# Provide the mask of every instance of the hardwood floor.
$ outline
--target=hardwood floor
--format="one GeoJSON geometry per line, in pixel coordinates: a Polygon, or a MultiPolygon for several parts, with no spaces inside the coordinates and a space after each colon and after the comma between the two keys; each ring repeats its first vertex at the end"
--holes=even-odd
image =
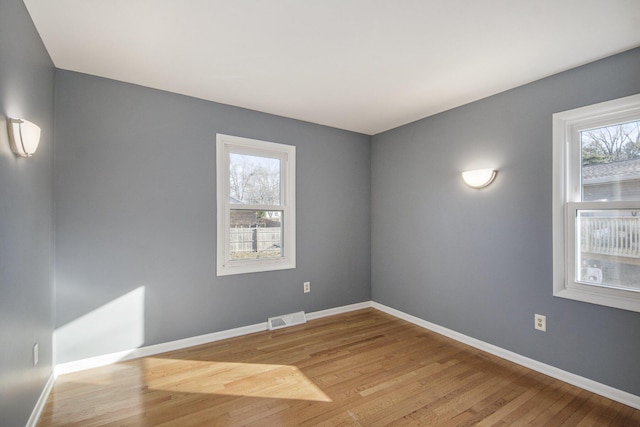
{"type": "Polygon", "coordinates": [[[640,426],[640,411],[588,392],[431,332],[373,309],[367,309],[311,321],[300,326],[249,335],[58,377],[37,426],[214,426],[221,425],[292,426],[333,425],[375,426],[398,425],[456,426],[473,425],[521,425],[552,426],[557,425],[640,426]]]}

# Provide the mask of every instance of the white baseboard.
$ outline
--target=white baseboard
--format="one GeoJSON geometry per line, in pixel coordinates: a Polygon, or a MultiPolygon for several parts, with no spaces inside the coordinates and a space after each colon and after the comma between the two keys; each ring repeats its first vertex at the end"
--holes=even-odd
{"type": "Polygon", "coordinates": [[[640,397],[614,388],[529,358],[502,348],[465,335],[378,303],[372,302],[371,307],[396,317],[458,341],[512,362],[586,390],[640,410],[640,397]]]}
{"type": "Polygon", "coordinates": [[[267,330],[267,322],[236,328],[193,337],[122,351],[75,361],[57,364],[54,370],[55,376],[94,368],[132,359],[151,356],[170,351],[178,350],[212,342],[267,330]]]}
{"type": "MultiPolygon", "coordinates": [[[[640,397],[571,373],[537,361],[435,324],[373,301],[364,302],[308,313],[307,320],[312,320],[371,307],[429,330],[536,371],[640,410],[640,397]]],[[[53,374],[50,378],[29,420],[28,427],[35,426],[56,378],[59,375],[107,365],[121,361],[150,356],[230,338],[267,330],[267,322],[256,324],[198,336],[124,351],[56,365],[53,374]]]]}
{"type": "Polygon", "coordinates": [[[55,377],[53,373],[49,377],[46,384],[42,391],[26,424],[26,427],[35,427],[46,404],[47,400],[55,382],[55,377]]]}
{"type": "MultiPolygon", "coordinates": [[[[253,333],[267,330],[267,322],[256,324],[173,341],[164,343],[137,348],[79,360],[75,361],[58,364],[55,366],[54,373],[55,377],[63,374],[75,372],[107,365],[122,361],[151,356],[162,353],[186,348],[253,333]]],[[[371,301],[349,305],[308,313],[306,316],[308,320],[316,319],[366,308],[371,307],[371,301]]]]}
{"type": "Polygon", "coordinates": [[[313,312],[306,314],[307,320],[312,320],[335,315],[349,312],[372,307],[372,301],[368,301],[366,302],[359,303],[338,307],[324,310],[313,312]]]}

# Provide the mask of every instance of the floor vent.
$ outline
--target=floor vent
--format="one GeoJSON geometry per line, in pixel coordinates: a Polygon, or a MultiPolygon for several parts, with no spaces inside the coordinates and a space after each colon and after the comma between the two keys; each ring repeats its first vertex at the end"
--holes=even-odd
{"type": "Polygon", "coordinates": [[[275,317],[268,318],[268,329],[273,330],[295,325],[306,323],[306,318],[304,310],[299,312],[293,313],[275,317]]]}

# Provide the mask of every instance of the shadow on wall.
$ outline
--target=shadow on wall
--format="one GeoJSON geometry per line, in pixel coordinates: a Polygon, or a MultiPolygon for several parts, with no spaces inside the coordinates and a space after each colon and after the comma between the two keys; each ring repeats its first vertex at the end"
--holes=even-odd
{"type": "Polygon", "coordinates": [[[145,287],[141,286],[129,292],[94,310],[57,328],[55,334],[56,354],[75,355],[74,361],[98,354],[104,354],[113,353],[115,348],[125,351],[137,349],[144,344],[145,323],[145,287]]]}

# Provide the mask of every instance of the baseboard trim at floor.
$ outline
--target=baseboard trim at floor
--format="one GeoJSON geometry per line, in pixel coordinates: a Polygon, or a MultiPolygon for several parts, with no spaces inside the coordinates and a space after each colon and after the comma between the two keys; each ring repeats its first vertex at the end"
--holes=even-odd
{"type": "Polygon", "coordinates": [[[52,389],[55,382],[55,375],[52,373],[49,377],[42,391],[26,424],[26,427],[35,427],[38,421],[47,401],[50,393],[52,389]]]}
{"type": "Polygon", "coordinates": [[[263,331],[267,329],[267,322],[261,323],[193,337],[173,341],[169,342],[132,349],[93,357],[65,363],[57,364],[54,370],[56,377],[65,374],[108,365],[119,362],[138,358],[151,356],[162,353],[199,345],[221,340],[263,331]]]}
{"type": "Polygon", "coordinates": [[[312,320],[335,315],[372,307],[372,301],[368,301],[366,302],[358,303],[324,310],[308,313],[306,314],[307,320],[312,320]]]}
{"type": "MultiPolygon", "coordinates": [[[[209,343],[221,340],[268,330],[266,322],[256,324],[197,336],[154,345],[147,346],[69,362],[58,364],[55,366],[54,373],[55,377],[60,375],[108,365],[119,362],[143,357],[147,357],[167,352],[209,343]]],[[[308,320],[317,319],[371,307],[371,301],[359,303],[308,313],[306,316],[308,320]]]]}
{"type": "MultiPolygon", "coordinates": [[[[373,308],[406,321],[517,364],[629,406],[640,410],[640,397],[537,361],[494,345],[484,342],[381,304],[373,301],[364,302],[308,313],[307,320],[312,320],[367,308],[373,308]]],[[[54,373],[49,380],[26,426],[34,426],[43,408],[56,377],[60,375],[112,364],[121,361],[150,356],[170,351],[178,350],[190,347],[267,330],[267,322],[256,324],[198,336],[95,357],[56,365],[54,373]]]]}
{"type": "Polygon", "coordinates": [[[371,307],[439,334],[525,367],[602,396],[640,410],[640,397],[560,369],[485,342],[476,339],[438,325],[400,311],[376,302],[372,302],[371,307]]]}

